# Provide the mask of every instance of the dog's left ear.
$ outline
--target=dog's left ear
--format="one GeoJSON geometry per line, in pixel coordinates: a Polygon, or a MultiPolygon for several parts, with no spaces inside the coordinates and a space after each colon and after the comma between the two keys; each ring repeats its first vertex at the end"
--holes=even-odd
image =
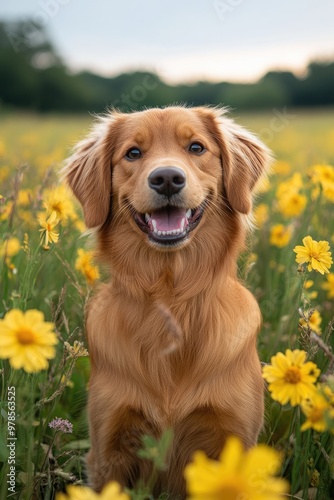
{"type": "Polygon", "coordinates": [[[102,225],[105,221],[111,209],[111,155],[116,127],[115,126],[116,114],[112,113],[98,120],[93,126],[88,136],[76,145],[72,155],[68,158],[62,171],[62,175],[80,203],[83,209],[85,223],[88,228],[94,228],[102,225]]]}
{"type": "Polygon", "coordinates": [[[206,115],[206,123],[210,115],[211,126],[214,136],[220,146],[223,175],[223,182],[225,195],[232,209],[240,213],[247,214],[252,210],[252,194],[257,182],[264,173],[268,170],[272,160],[271,152],[258,138],[237,124],[232,120],[224,116],[224,111],[219,111],[210,109],[202,108],[203,116],[206,115]]]}

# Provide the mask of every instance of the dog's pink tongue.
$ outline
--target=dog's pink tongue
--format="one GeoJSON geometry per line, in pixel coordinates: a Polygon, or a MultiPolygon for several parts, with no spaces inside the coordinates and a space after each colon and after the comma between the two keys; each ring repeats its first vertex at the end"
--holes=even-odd
{"type": "Polygon", "coordinates": [[[188,224],[188,220],[186,214],[186,210],[181,208],[175,207],[169,207],[157,211],[150,214],[153,227],[155,224],[155,229],[158,231],[172,231],[179,230],[183,231],[187,224],[188,224]],[[152,222],[155,221],[155,223],[152,222]]]}

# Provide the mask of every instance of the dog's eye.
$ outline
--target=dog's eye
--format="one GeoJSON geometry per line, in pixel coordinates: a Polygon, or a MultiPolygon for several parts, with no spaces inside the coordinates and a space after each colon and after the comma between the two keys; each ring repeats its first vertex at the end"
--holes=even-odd
{"type": "Polygon", "coordinates": [[[137,148],[132,148],[128,150],[126,154],[126,159],[130,160],[134,160],[139,159],[142,155],[141,151],[137,148]]]}
{"type": "Polygon", "coordinates": [[[189,149],[190,152],[197,155],[202,153],[206,149],[199,143],[195,142],[191,144],[188,149],[189,149]]]}

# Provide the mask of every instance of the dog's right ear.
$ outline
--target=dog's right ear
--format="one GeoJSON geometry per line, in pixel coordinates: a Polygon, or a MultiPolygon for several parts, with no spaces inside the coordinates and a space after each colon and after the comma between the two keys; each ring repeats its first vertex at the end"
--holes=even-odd
{"type": "Polygon", "coordinates": [[[223,110],[200,107],[195,108],[220,147],[223,173],[224,195],[229,203],[231,208],[237,212],[244,214],[248,214],[252,208],[252,195],[255,187],[259,179],[266,173],[272,161],[271,151],[255,136],[229,118],[225,116],[226,111],[223,110]]]}
{"type": "Polygon", "coordinates": [[[93,228],[102,225],[105,221],[109,213],[111,206],[111,163],[112,147],[114,143],[115,125],[115,116],[109,115],[102,118],[95,124],[87,137],[76,145],[72,155],[67,159],[64,167],[62,173],[70,187],[82,206],[84,215],[85,223],[88,228],[93,228]]]}

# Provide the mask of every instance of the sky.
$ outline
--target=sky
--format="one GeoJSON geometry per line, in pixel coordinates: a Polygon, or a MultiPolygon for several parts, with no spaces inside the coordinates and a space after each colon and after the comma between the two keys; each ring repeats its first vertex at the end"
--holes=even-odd
{"type": "Polygon", "coordinates": [[[289,69],[302,76],[309,61],[315,59],[334,60],[334,0],[171,0],[16,0],[0,2],[0,20],[26,19],[41,20],[63,60],[74,71],[89,70],[108,76],[134,70],[149,70],[157,73],[169,83],[192,82],[199,80],[224,81],[254,81],[271,69],[289,69]]]}

